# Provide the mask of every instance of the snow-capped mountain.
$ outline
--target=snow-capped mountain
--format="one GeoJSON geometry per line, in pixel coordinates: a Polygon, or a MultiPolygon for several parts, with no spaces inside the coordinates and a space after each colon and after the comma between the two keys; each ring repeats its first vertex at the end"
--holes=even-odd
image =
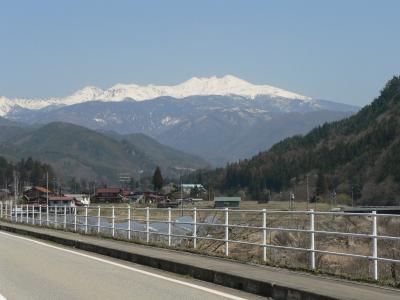
{"type": "Polygon", "coordinates": [[[41,109],[50,106],[64,106],[82,103],[95,100],[108,101],[121,101],[125,99],[130,98],[136,101],[142,101],[167,96],[180,99],[192,96],[196,96],[217,95],[222,96],[235,95],[251,99],[253,99],[258,96],[267,96],[270,98],[281,98],[291,100],[311,101],[311,98],[268,85],[255,85],[231,75],[227,75],[223,77],[216,77],[200,78],[194,77],[180,84],[173,86],[164,86],[150,85],[142,86],[134,84],[117,84],[106,90],[93,86],[88,86],[80,90],[69,96],[63,98],[31,99],[21,98],[9,99],[4,97],[0,97],[0,116],[5,116],[11,111],[16,108],[21,108],[33,110],[41,109]]]}
{"type": "Polygon", "coordinates": [[[291,135],[304,133],[316,126],[325,122],[336,120],[347,116],[356,111],[356,107],[332,102],[314,99],[305,101],[296,99],[273,98],[266,96],[257,96],[250,101],[248,97],[238,96],[192,96],[180,99],[169,97],[161,97],[147,101],[134,101],[128,100],[116,102],[94,101],[59,107],[46,108],[37,110],[17,109],[8,114],[7,118],[14,121],[32,124],[43,124],[59,121],[67,122],[102,131],[112,131],[124,134],[139,132],[150,136],[162,143],[186,152],[197,155],[216,165],[223,165],[228,162],[248,157],[268,148],[274,143],[291,135]]]}
{"type": "Polygon", "coordinates": [[[191,154],[195,154],[216,165],[221,165],[238,159],[247,158],[261,151],[269,148],[272,144],[292,135],[305,133],[314,127],[328,121],[338,120],[355,112],[359,109],[353,106],[311,98],[267,85],[255,85],[233,76],[228,75],[223,77],[195,78],[174,86],[163,86],[149,85],[145,86],[118,84],[106,90],[91,86],[86,87],[65,98],[35,99],[14,99],[0,98],[0,115],[12,121],[31,124],[45,124],[57,121],[68,122],[101,131],[113,131],[121,134],[140,133],[146,134],[162,143],[191,154]]]}

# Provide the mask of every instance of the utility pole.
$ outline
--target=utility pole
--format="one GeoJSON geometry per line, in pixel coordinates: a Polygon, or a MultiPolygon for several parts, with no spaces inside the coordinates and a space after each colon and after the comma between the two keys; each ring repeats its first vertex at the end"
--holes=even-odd
{"type": "Polygon", "coordinates": [[[13,173],[14,177],[14,201],[16,205],[17,202],[17,195],[18,191],[17,180],[17,174],[15,170],[14,171],[13,173]]]}
{"type": "Polygon", "coordinates": [[[180,177],[181,192],[181,213],[183,217],[183,189],[182,180],[182,176],[180,176],[181,178],[180,177]]]}
{"type": "Polygon", "coordinates": [[[306,178],[306,189],[307,205],[307,210],[309,210],[309,177],[307,173],[306,178]]]}
{"type": "Polygon", "coordinates": [[[49,202],[49,198],[48,187],[49,189],[48,182],[48,172],[46,172],[46,205],[48,208],[49,202]]]}
{"type": "MultiPolygon", "coordinates": [[[[57,189],[56,184],[56,178],[53,178],[53,191],[55,194],[57,189]]],[[[48,175],[47,176],[48,178],[48,175]]]]}

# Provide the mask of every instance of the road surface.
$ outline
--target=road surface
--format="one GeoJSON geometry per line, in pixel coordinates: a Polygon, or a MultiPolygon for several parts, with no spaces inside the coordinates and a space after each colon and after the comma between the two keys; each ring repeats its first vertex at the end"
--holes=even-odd
{"type": "Polygon", "coordinates": [[[222,287],[154,269],[114,259],[48,243],[29,238],[11,234],[0,231],[0,300],[49,299],[142,299],[235,299],[261,299],[261,297],[222,287]]]}

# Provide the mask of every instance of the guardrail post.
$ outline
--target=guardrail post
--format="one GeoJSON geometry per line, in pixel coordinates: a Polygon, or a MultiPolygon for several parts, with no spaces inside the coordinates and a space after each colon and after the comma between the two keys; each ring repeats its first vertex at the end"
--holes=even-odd
{"type": "Polygon", "coordinates": [[[225,208],[225,255],[228,256],[229,256],[229,223],[229,208],[225,208]]]}
{"type": "Polygon", "coordinates": [[[197,209],[198,208],[194,207],[193,212],[193,246],[195,250],[197,247],[197,209]]]}
{"type": "Polygon", "coordinates": [[[267,248],[266,246],[267,238],[266,221],[267,213],[266,209],[263,209],[262,212],[263,218],[262,218],[263,238],[263,260],[264,262],[267,261],[267,248]]]}
{"type": "Polygon", "coordinates": [[[67,224],[66,216],[66,212],[67,210],[65,204],[64,207],[64,226],[63,226],[65,231],[67,224]]]}
{"type": "Polygon", "coordinates": [[[39,225],[42,226],[42,207],[43,206],[39,205],[39,225]]]}
{"type": "Polygon", "coordinates": [[[57,228],[58,226],[58,217],[57,219],[58,208],[56,205],[54,208],[54,227],[57,228]]]}
{"type": "Polygon", "coordinates": [[[100,206],[96,207],[98,208],[97,221],[97,233],[100,234],[101,224],[101,208],[100,206]]]}
{"type": "Polygon", "coordinates": [[[77,232],[77,208],[75,205],[74,212],[74,231],[77,232]]]}
{"type": "Polygon", "coordinates": [[[130,241],[131,237],[131,208],[129,204],[128,209],[128,238],[130,241]]]}
{"type": "Polygon", "coordinates": [[[315,270],[316,267],[315,262],[315,232],[314,234],[315,228],[315,222],[314,217],[315,219],[314,210],[312,209],[310,209],[310,252],[310,266],[312,270],[315,270]]]}
{"type": "Polygon", "coordinates": [[[171,207],[168,207],[168,246],[171,246],[171,207]]]}
{"type": "Polygon", "coordinates": [[[149,243],[149,224],[150,214],[149,207],[146,207],[146,242],[149,243]]]}
{"type": "Polygon", "coordinates": [[[29,221],[29,206],[30,205],[26,204],[26,222],[28,225],[29,221]]]}
{"type": "Polygon", "coordinates": [[[6,220],[8,216],[7,215],[8,207],[8,203],[6,203],[5,208],[5,218],[6,220]]]}
{"type": "Polygon", "coordinates": [[[378,262],[377,258],[378,254],[377,235],[377,220],[376,211],[372,211],[372,222],[373,220],[372,227],[372,247],[373,267],[373,276],[374,280],[378,280],[378,262]]]}
{"type": "Polygon", "coordinates": [[[89,207],[85,206],[85,234],[89,233],[88,232],[88,208],[89,207]]]}
{"type": "Polygon", "coordinates": [[[33,204],[32,207],[32,225],[35,225],[35,208],[33,204]]]}
{"type": "Polygon", "coordinates": [[[112,207],[112,237],[116,236],[115,235],[115,209],[113,205],[112,207]]]}
{"type": "Polygon", "coordinates": [[[18,220],[17,219],[18,215],[17,214],[17,204],[15,204],[15,206],[14,217],[16,224],[18,220]]]}
{"type": "Polygon", "coordinates": [[[49,207],[47,204],[46,209],[46,218],[47,226],[49,226],[49,207]]]}
{"type": "Polygon", "coordinates": [[[3,202],[0,202],[0,218],[3,218],[3,202]]]}

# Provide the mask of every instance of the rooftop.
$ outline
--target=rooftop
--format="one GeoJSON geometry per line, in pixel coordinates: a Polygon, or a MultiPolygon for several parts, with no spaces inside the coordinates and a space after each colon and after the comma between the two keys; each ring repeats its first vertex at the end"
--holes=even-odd
{"type": "Polygon", "coordinates": [[[45,193],[51,193],[51,192],[50,190],[43,187],[37,186],[36,186],[32,188],[40,192],[45,193]]]}
{"type": "Polygon", "coordinates": [[[74,198],[73,197],[65,196],[51,196],[53,197],[49,197],[49,201],[74,201],[74,198]]]}
{"type": "Polygon", "coordinates": [[[214,197],[214,201],[219,202],[224,202],[228,201],[239,202],[241,201],[241,197],[214,197]]]}
{"type": "Polygon", "coordinates": [[[96,189],[96,193],[119,193],[121,189],[120,188],[116,188],[113,187],[109,188],[100,188],[96,189]]]}

